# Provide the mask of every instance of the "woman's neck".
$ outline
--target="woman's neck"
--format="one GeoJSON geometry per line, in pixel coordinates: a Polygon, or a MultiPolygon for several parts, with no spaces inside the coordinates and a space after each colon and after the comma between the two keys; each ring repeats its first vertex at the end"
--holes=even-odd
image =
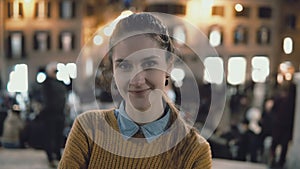
{"type": "Polygon", "coordinates": [[[164,104],[162,99],[157,99],[157,101],[153,102],[147,110],[142,111],[135,108],[130,103],[126,102],[125,103],[125,109],[128,116],[135,122],[139,124],[144,124],[152,122],[157,120],[158,119],[163,115],[164,111],[164,104]]]}

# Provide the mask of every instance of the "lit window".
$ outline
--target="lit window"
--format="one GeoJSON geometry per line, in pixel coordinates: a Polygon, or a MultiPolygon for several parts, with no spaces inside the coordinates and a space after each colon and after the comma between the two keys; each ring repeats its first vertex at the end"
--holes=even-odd
{"type": "Polygon", "coordinates": [[[221,45],[222,43],[222,32],[220,28],[215,26],[216,27],[211,28],[209,35],[209,41],[210,45],[214,47],[217,46],[221,45]]]}
{"type": "Polygon", "coordinates": [[[59,48],[64,51],[72,51],[70,50],[74,49],[75,41],[74,42],[74,37],[73,33],[69,32],[65,31],[67,32],[62,32],[60,35],[59,48]]]}
{"type": "Polygon", "coordinates": [[[64,84],[69,85],[71,83],[71,79],[75,79],[77,75],[77,69],[76,64],[72,63],[67,63],[66,65],[62,63],[58,63],[57,66],[57,73],[56,75],[57,79],[64,82],[64,84]]]}
{"type": "Polygon", "coordinates": [[[242,84],[245,82],[246,72],[246,59],[243,57],[230,57],[228,61],[228,74],[227,78],[228,82],[229,83],[233,85],[237,85],[242,84]]]}
{"type": "Polygon", "coordinates": [[[47,76],[46,75],[44,72],[39,72],[37,75],[36,79],[38,83],[43,83],[46,79],[47,76]]]}
{"type": "Polygon", "coordinates": [[[240,12],[243,11],[243,6],[240,4],[236,4],[235,7],[234,7],[236,12],[240,12]]]}
{"type": "Polygon", "coordinates": [[[267,29],[269,28],[262,26],[264,27],[259,28],[259,30],[257,32],[257,43],[260,44],[269,44],[270,42],[270,36],[271,32],[270,34],[270,29],[267,29]]]}
{"type": "Polygon", "coordinates": [[[264,83],[269,74],[270,70],[270,62],[268,57],[264,56],[256,56],[254,57],[253,57],[251,62],[252,68],[252,75],[251,73],[252,79],[255,83],[256,82],[264,83]]]}
{"type": "Polygon", "coordinates": [[[250,8],[248,7],[244,7],[244,6],[240,4],[236,4],[234,7],[235,15],[237,17],[249,17],[250,15],[250,8]]]}
{"type": "Polygon", "coordinates": [[[17,0],[12,0],[8,2],[8,18],[22,18],[23,16],[23,4],[17,0]]]}
{"type": "Polygon", "coordinates": [[[48,2],[45,0],[41,0],[37,2],[36,1],[35,8],[35,17],[37,18],[41,18],[41,19],[45,18],[49,18],[50,16],[50,2],[48,2]]]}
{"type": "Polygon", "coordinates": [[[259,9],[259,13],[258,14],[259,18],[271,18],[272,16],[272,9],[269,7],[260,7],[259,9]]]}
{"type": "Polygon", "coordinates": [[[174,26],[173,35],[173,36],[176,41],[176,43],[180,44],[184,44],[186,41],[186,34],[185,30],[183,26],[176,26],[175,28],[174,26]]]}
{"type": "Polygon", "coordinates": [[[13,58],[20,58],[24,57],[25,53],[24,36],[22,32],[11,32],[10,34],[9,32],[8,45],[8,57],[13,58]]]}
{"type": "Polygon", "coordinates": [[[183,83],[184,77],[185,79],[186,74],[184,70],[180,68],[174,68],[173,70],[172,68],[171,74],[171,78],[174,82],[174,85],[177,87],[181,87],[183,83]]]}
{"type": "Polygon", "coordinates": [[[284,37],[283,45],[283,49],[285,54],[291,54],[293,51],[293,42],[292,38],[288,37],[286,37],[285,39],[284,37]]]}
{"type": "Polygon", "coordinates": [[[36,32],[34,36],[34,49],[37,50],[42,51],[46,51],[50,49],[50,37],[49,32],[43,31],[39,31],[41,32],[36,32]]]}
{"type": "Polygon", "coordinates": [[[77,76],[77,67],[75,63],[67,63],[66,66],[67,70],[69,74],[69,77],[73,79],[75,79],[77,76]]]}
{"type": "Polygon", "coordinates": [[[70,19],[75,17],[75,2],[71,0],[64,0],[60,2],[60,18],[66,19],[70,19]]]}
{"type": "Polygon", "coordinates": [[[235,29],[234,34],[234,43],[237,44],[247,44],[248,40],[248,30],[243,26],[239,26],[235,29]]]}
{"type": "Polygon", "coordinates": [[[14,67],[13,71],[10,72],[9,76],[9,80],[7,86],[7,90],[10,92],[27,92],[28,90],[28,66],[25,64],[18,64],[14,67]]]}
{"type": "Polygon", "coordinates": [[[222,6],[213,6],[212,9],[212,16],[224,16],[224,7],[222,6]]]}
{"type": "Polygon", "coordinates": [[[205,68],[204,75],[204,81],[206,81],[210,83],[221,84],[223,80],[224,70],[223,62],[222,58],[218,57],[207,57],[206,59],[205,57],[204,64],[205,68]]]}

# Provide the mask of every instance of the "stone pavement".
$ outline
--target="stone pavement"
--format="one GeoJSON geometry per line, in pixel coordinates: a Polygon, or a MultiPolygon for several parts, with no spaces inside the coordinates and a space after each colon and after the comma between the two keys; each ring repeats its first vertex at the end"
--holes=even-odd
{"type": "Polygon", "coordinates": [[[0,148],[0,169],[50,169],[50,167],[48,167],[48,163],[47,159],[46,154],[44,151],[32,149],[8,149],[0,148]]]}
{"type": "MultiPolygon", "coordinates": [[[[45,152],[41,151],[42,150],[28,149],[8,149],[0,148],[0,169],[49,169],[47,160],[45,152]]],[[[213,169],[267,169],[267,167],[263,165],[259,164],[255,164],[246,162],[242,162],[234,161],[219,159],[213,159],[213,169]]]]}

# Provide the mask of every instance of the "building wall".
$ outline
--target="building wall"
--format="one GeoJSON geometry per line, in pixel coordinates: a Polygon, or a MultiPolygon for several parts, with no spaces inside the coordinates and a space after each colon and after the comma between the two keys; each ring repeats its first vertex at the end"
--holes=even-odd
{"type": "MultiPolygon", "coordinates": [[[[279,32],[278,27],[278,20],[279,16],[278,1],[240,1],[234,1],[230,0],[226,1],[221,1],[216,1],[216,4],[225,5],[226,11],[225,13],[226,15],[221,23],[224,29],[224,45],[216,48],[221,56],[224,57],[225,64],[225,69],[226,69],[227,62],[231,55],[244,55],[246,59],[247,63],[246,76],[247,80],[251,80],[251,71],[252,73],[251,61],[252,57],[256,55],[264,55],[269,57],[270,61],[270,68],[271,74],[276,73],[276,64],[280,48],[278,46],[278,36],[279,32]],[[245,26],[248,30],[248,43],[244,45],[235,45],[233,41],[234,33],[234,29],[240,25],[245,26]],[[271,34],[270,36],[271,40],[270,44],[261,45],[256,42],[256,32],[261,26],[265,26],[271,30],[271,34]],[[242,4],[245,7],[249,7],[249,17],[236,17],[234,7],[238,3],[242,4]],[[264,6],[272,8],[272,17],[268,19],[262,19],[258,17],[258,11],[259,7],[264,7],[264,6]]],[[[217,18],[213,18],[211,24],[215,23],[218,24],[218,21],[214,22],[217,18]]]]}
{"type": "MultiPolygon", "coordinates": [[[[251,81],[251,71],[252,73],[251,60],[254,55],[264,55],[269,57],[270,61],[270,74],[276,74],[281,55],[280,54],[282,50],[280,39],[280,29],[279,25],[281,21],[280,18],[280,10],[281,12],[280,0],[254,0],[250,1],[244,0],[217,0],[213,1],[213,4],[203,0],[193,0],[187,1],[184,5],[187,7],[185,15],[179,14],[177,15],[186,18],[190,23],[195,25],[207,36],[209,36],[209,32],[212,27],[215,26],[219,27],[222,31],[222,45],[215,47],[220,57],[223,57],[224,63],[225,75],[227,72],[227,66],[229,58],[234,55],[243,55],[247,62],[247,70],[246,75],[247,81],[251,81]],[[234,31],[238,25],[247,27],[248,33],[248,44],[234,44],[234,31]],[[270,43],[262,45],[256,42],[256,35],[257,31],[261,26],[265,26],[270,29],[270,43]],[[239,17],[235,16],[234,6],[238,3],[242,4],[245,7],[249,8],[249,17],[239,17]],[[268,7],[272,10],[271,18],[259,18],[258,15],[260,7],[268,7]],[[224,10],[223,16],[212,15],[212,6],[221,6],[224,10]]],[[[154,3],[165,5],[167,2],[174,3],[174,1],[168,1],[164,2],[147,0],[146,3],[146,10],[148,5],[152,6],[154,3]]],[[[192,35],[187,30],[187,41],[195,41],[197,36],[192,35]]],[[[191,66],[199,70],[199,66],[191,64],[191,66]]],[[[198,76],[200,78],[203,76],[201,70],[198,76]]],[[[182,4],[179,0],[177,4],[182,4]]],[[[188,52],[185,57],[189,57],[188,52]]],[[[193,61],[193,58],[187,58],[187,60],[192,59],[193,61]]],[[[169,9],[170,11],[174,11],[173,9],[169,9]]],[[[162,11],[154,11],[158,13],[162,11]]]]}
{"type": "Polygon", "coordinates": [[[6,62],[5,66],[1,69],[6,76],[2,80],[7,83],[8,79],[9,69],[16,64],[24,63],[29,66],[28,73],[29,83],[35,82],[36,74],[39,68],[43,67],[50,62],[53,61],[64,63],[72,62],[76,62],[77,56],[79,54],[82,44],[82,38],[81,34],[82,30],[83,8],[83,1],[76,1],[75,6],[75,18],[65,19],[60,18],[59,13],[59,0],[50,1],[50,18],[35,18],[35,3],[38,1],[31,1],[30,3],[22,2],[23,6],[23,17],[19,18],[8,18],[8,3],[13,1],[3,1],[4,13],[4,32],[3,39],[5,44],[4,47],[4,55],[2,58],[6,62]],[[25,40],[24,47],[25,45],[25,52],[23,58],[11,58],[8,53],[8,40],[10,33],[14,31],[20,31],[23,33],[25,40]],[[34,34],[38,31],[45,31],[49,32],[50,38],[50,49],[45,51],[34,50],[34,34]],[[69,51],[64,51],[59,48],[59,36],[62,31],[71,31],[75,38],[74,48],[69,51]]]}
{"type": "MultiPolygon", "coordinates": [[[[278,66],[282,61],[289,60],[293,62],[298,71],[300,61],[299,57],[300,49],[296,47],[299,42],[299,34],[300,24],[299,19],[300,16],[298,8],[300,2],[296,0],[282,1],[284,0],[254,0],[250,1],[244,0],[214,0],[214,6],[224,6],[224,16],[211,16],[211,10],[207,10],[210,4],[206,4],[204,0],[198,0],[199,9],[198,12],[190,22],[195,25],[208,36],[210,28],[215,25],[220,26],[223,32],[223,40],[222,45],[215,47],[220,56],[224,59],[225,73],[227,70],[228,59],[233,55],[244,55],[247,61],[247,79],[250,80],[251,76],[251,58],[255,55],[266,55],[270,58],[271,74],[276,74],[278,66]],[[247,27],[249,31],[248,45],[235,45],[233,42],[234,30],[239,24],[247,27]],[[271,29],[271,43],[267,45],[260,45],[256,43],[256,31],[263,24],[271,29]],[[288,35],[294,37],[294,53],[287,55],[282,52],[282,38],[288,35]],[[240,3],[249,8],[250,12],[249,17],[238,17],[234,16],[234,4],[240,3]],[[259,6],[271,7],[273,16],[269,19],[261,19],[257,17],[259,6]],[[289,14],[293,14],[298,17],[298,21],[295,29],[286,28],[285,17],[289,14]]],[[[113,19],[123,8],[121,3],[117,3],[112,6],[109,1],[96,1],[92,0],[86,1],[76,1],[76,18],[65,20],[59,18],[59,0],[55,0],[51,1],[51,17],[43,20],[37,20],[34,16],[34,1],[29,4],[23,4],[23,11],[24,17],[16,20],[7,18],[7,3],[10,0],[0,1],[3,8],[1,16],[2,28],[0,28],[2,37],[0,44],[1,54],[1,63],[0,65],[3,84],[6,84],[8,80],[8,68],[18,63],[25,63],[30,65],[29,80],[31,82],[35,80],[35,74],[39,67],[44,65],[53,60],[64,63],[71,62],[75,62],[80,52],[81,48],[97,29],[99,26],[103,25],[113,19]],[[16,30],[20,30],[24,32],[25,37],[26,57],[22,59],[9,59],[7,55],[7,47],[5,47],[9,33],[16,30]],[[43,52],[33,50],[33,36],[35,31],[46,30],[50,32],[51,36],[51,47],[49,51],[43,52]],[[64,52],[58,49],[58,41],[59,33],[64,30],[71,30],[75,35],[75,49],[68,52],[64,52]]],[[[140,1],[142,0],[134,0],[133,4],[135,8],[140,10],[147,9],[147,6],[155,4],[179,4],[188,8],[189,1],[176,1],[172,0],[168,1],[152,0],[140,1]]],[[[177,14],[179,16],[189,18],[183,14],[177,14]]],[[[178,11],[187,13],[190,11],[178,11]]]]}
{"type": "Polygon", "coordinates": [[[280,19],[279,17],[280,25],[279,24],[280,32],[280,37],[281,41],[279,45],[282,46],[282,42],[283,38],[289,36],[290,38],[291,36],[294,41],[294,49],[292,53],[290,54],[285,54],[281,49],[280,56],[280,62],[284,61],[288,61],[287,60],[292,62],[294,66],[296,71],[299,71],[300,61],[300,57],[299,59],[300,54],[300,50],[299,46],[300,42],[300,10],[299,12],[300,1],[298,0],[289,0],[287,1],[283,1],[281,2],[280,19]],[[294,15],[295,17],[295,27],[292,27],[291,22],[289,22],[287,17],[290,15],[294,15]]]}

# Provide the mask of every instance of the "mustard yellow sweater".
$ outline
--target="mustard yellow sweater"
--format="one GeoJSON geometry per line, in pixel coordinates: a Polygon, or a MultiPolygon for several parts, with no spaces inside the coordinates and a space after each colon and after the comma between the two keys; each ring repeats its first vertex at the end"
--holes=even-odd
{"type": "Polygon", "coordinates": [[[162,135],[149,143],[141,135],[137,134],[132,138],[125,140],[122,136],[119,131],[117,120],[113,110],[99,111],[93,111],[84,113],[77,117],[74,123],[66,144],[62,158],[59,164],[58,168],[63,169],[78,169],[80,168],[97,169],[171,169],[175,168],[182,169],[212,169],[212,163],[210,147],[206,140],[198,134],[195,130],[190,128],[179,118],[177,118],[177,113],[171,113],[171,123],[167,131],[162,135]]]}

